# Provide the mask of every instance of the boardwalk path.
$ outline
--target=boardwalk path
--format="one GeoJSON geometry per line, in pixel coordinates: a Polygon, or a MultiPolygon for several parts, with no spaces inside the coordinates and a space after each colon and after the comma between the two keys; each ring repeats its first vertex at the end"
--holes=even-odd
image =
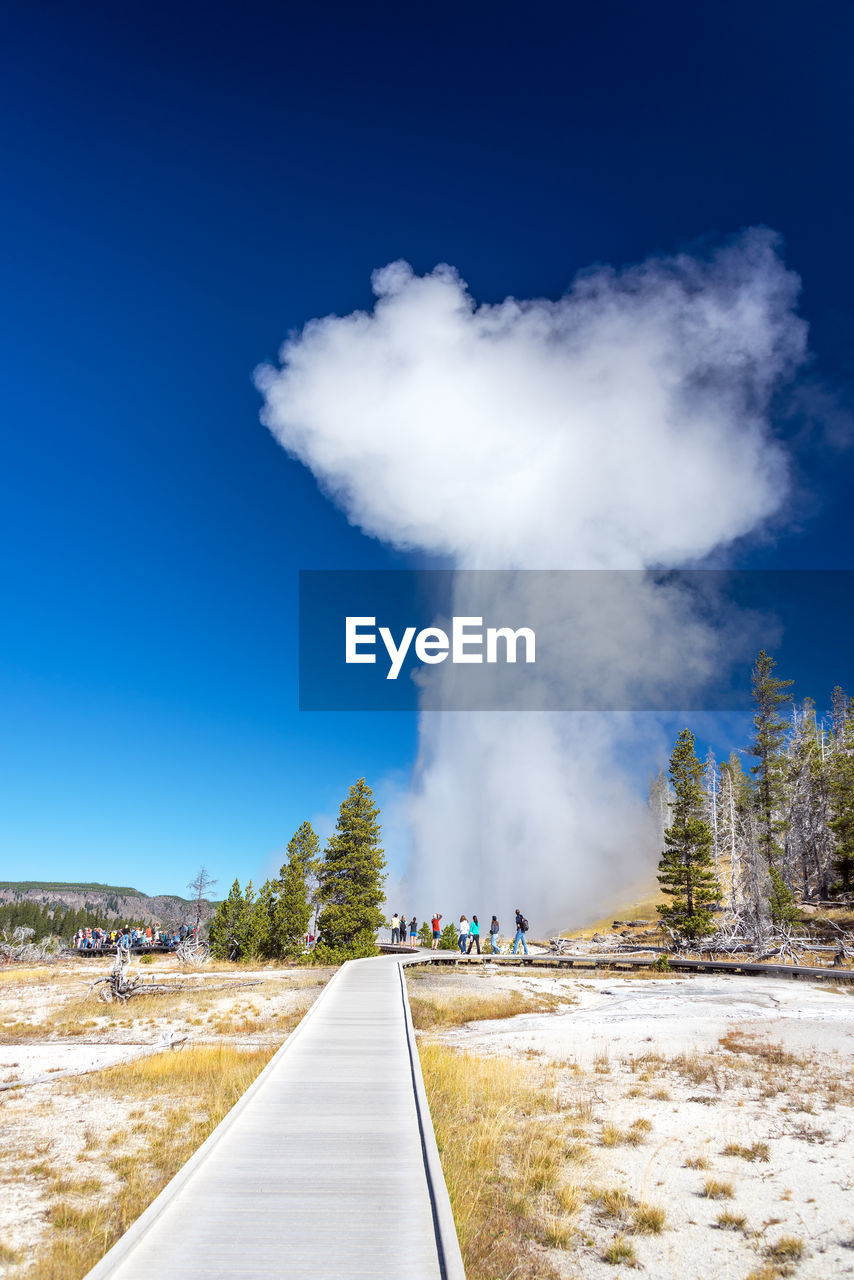
{"type": "Polygon", "coordinates": [[[89,1275],[89,1280],[148,1280],[160,1274],[204,1276],[206,1280],[252,1280],[273,1276],[296,1280],[371,1280],[404,1267],[408,1280],[464,1280],[463,1266],[424,1093],[400,959],[389,956],[349,963],[339,970],[289,1039],[246,1094],[193,1157],[89,1275]]]}

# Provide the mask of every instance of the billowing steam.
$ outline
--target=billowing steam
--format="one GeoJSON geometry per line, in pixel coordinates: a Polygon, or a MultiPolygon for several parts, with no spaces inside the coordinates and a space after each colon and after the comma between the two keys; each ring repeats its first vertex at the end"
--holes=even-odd
{"type": "MultiPolygon", "coordinates": [[[[465,568],[639,568],[694,563],[761,526],[777,511],[787,490],[787,460],[767,421],[770,396],[805,356],[806,326],[794,313],[799,281],[780,261],[772,232],[751,230],[710,256],[659,258],[621,272],[601,267],[580,274],[566,297],[476,306],[456,272],[446,265],[421,278],[400,262],[374,273],[375,310],[313,321],[281,348],[281,369],[264,366],[255,375],[265,399],[264,421],[286,449],[310,467],[326,491],[361,529],[398,547],[438,554],[465,568]]],[[[421,744],[409,805],[413,845],[407,900],[418,913],[498,912],[505,920],[518,898],[538,932],[612,899],[621,881],[637,882],[652,863],[642,804],[616,764],[628,726],[603,716],[429,712],[421,716],[421,744]]],[[[642,636],[661,630],[662,600],[642,591],[625,624],[642,636]]],[[[639,647],[638,666],[658,656],[639,647]]]]}

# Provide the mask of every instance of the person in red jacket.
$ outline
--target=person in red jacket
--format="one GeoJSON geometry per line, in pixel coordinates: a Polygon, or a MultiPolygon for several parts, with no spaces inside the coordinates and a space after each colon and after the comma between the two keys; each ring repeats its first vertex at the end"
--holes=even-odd
{"type": "Polygon", "coordinates": [[[438,949],[438,945],[440,934],[440,927],[442,916],[440,913],[435,913],[431,921],[432,933],[432,942],[431,949],[434,950],[438,949]]]}

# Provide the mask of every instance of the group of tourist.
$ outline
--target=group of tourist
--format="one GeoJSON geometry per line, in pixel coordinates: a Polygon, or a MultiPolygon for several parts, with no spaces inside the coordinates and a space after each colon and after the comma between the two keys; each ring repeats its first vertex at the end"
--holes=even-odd
{"type": "Polygon", "coordinates": [[[118,946],[125,950],[139,949],[164,948],[172,949],[177,946],[189,936],[196,933],[195,929],[187,925],[181,925],[179,929],[169,930],[148,926],[144,928],[124,926],[108,931],[103,928],[81,928],[77,930],[71,943],[75,950],[92,951],[101,951],[114,949],[118,946]]]}
{"type": "Polygon", "coordinates": [[[391,940],[393,944],[407,945],[407,934],[408,936],[408,945],[413,948],[417,945],[418,929],[417,917],[413,916],[407,925],[406,913],[396,913],[391,916],[391,927],[392,935],[391,940]]]}
{"type": "MultiPolygon", "coordinates": [[[[470,954],[473,948],[481,955],[481,926],[477,915],[472,915],[471,922],[463,913],[457,925],[457,944],[462,954],[470,954]]],[[[391,944],[407,945],[414,948],[418,945],[418,922],[414,915],[407,925],[406,913],[397,913],[391,916],[391,944]]],[[[512,954],[516,954],[521,943],[524,953],[528,954],[526,935],[530,925],[519,909],[515,908],[515,932],[512,954]]],[[[498,943],[500,924],[494,913],[487,931],[491,949],[490,954],[500,954],[498,943]]],[[[438,949],[443,916],[438,912],[431,918],[432,950],[438,949]]]]}

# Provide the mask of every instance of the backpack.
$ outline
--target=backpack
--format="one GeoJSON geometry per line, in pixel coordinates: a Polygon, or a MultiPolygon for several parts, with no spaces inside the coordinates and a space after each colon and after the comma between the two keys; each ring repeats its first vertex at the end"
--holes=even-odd
{"type": "Polygon", "coordinates": [[[529,929],[529,924],[526,918],[523,917],[521,921],[521,930],[526,933],[529,929]]]}

